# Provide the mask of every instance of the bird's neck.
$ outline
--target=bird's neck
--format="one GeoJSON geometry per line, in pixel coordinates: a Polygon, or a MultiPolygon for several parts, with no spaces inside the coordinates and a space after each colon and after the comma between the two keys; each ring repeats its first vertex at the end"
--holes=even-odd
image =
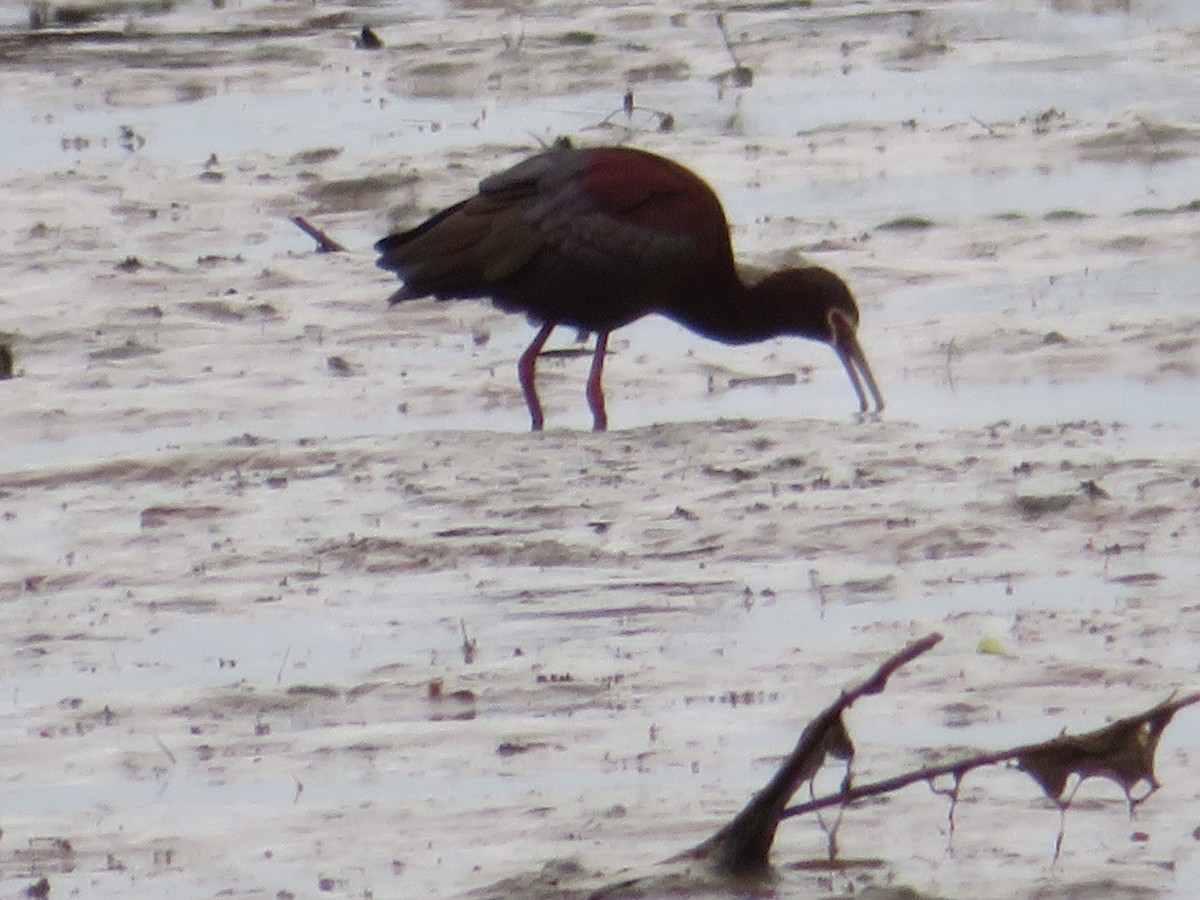
{"type": "Polygon", "coordinates": [[[732,272],[731,277],[719,282],[696,286],[687,303],[675,308],[663,310],[666,315],[693,331],[715,340],[729,344],[751,343],[786,334],[792,334],[815,339],[825,339],[819,316],[815,316],[811,327],[796,328],[795,313],[795,297],[779,297],[765,282],[748,286],[732,272]]]}

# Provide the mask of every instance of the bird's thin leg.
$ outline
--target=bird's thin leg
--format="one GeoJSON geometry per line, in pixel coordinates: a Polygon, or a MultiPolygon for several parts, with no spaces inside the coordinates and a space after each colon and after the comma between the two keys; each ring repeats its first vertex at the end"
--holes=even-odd
{"type": "Polygon", "coordinates": [[[604,431],[607,427],[607,418],[602,383],[602,373],[609,335],[609,331],[598,331],[597,335],[596,346],[588,379],[586,392],[589,405],[594,419],[593,431],[604,431]]]}
{"type": "Polygon", "coordinates": [[[531,417],[531,431],[541,431],[544,424],[544,416],[535,385],[535,371],[537,358],[555,326],[555,322],[547,322],[541,328],[533,340],[521,356],[518,365],[518,376],[531,417]]]}

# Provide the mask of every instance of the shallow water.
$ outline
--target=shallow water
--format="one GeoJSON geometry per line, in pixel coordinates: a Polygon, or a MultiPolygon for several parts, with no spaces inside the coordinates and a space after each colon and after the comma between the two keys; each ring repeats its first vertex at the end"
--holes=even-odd
{"type": "MultiPolygon", "coordinates": [[[[0,4],[0,204],[0,339],[13,344],[19,377],[0,383],[0,632],[0,773],[9,803],[0,850],[0,883],[14,896],[45,875],[55,896],[455,896],[575,855],[596,885],[639,875],[715,830],[764,782],[812,713],[913,636],[939,629],[944,645],[851,714],[862,779],[896,773],[934,747],[999,747],[1092,727],[1196,686],[1197,389],[1200,325],[1193,308],[1200,129],[1190,103],[1193,8],[1188,1],[962,3],[915,8],[903,3],[729,10],[730,37],[756,82],[740,90],[714,79],[731,64],[706,8],[619,4],[332,6],[255,2],[99,9],[95,21],[29,32],[25,4],[0,4]],[[614,334],[606,381],[613,432],[594,436],[583,397],[586,358],[550,355],[538,367],[551,430],[531,436],[514,371],[531,328],[479,304],[382,306],[394,282],[372,267],[371,241],[468,191],[478,179],[563,133],[582,141],[630,140],[687,161],[718,188],[744,260],[774,266],[802,255],[845,274],[863,307],[862,338],[889,404],[880,421],[856,421],[852,390],[828,348],[795,341],[726,349],[653,317],[614,334]],[[286,217],[306,214],[355,252],[320,258],[286,217]],[[389,49],[355,52],[351,38],[368,18],[389,49]],[[630,85],[642,110],[607,121],[630,85]],[[672,112],[676,130],[659,134],[654,110],[672,112]]],[[[1115,895],[1190,896],[1195,869],[1194,711],[1169,727],[1158,756],[1162,790],[1129,822],[1113,786],[1089,782],[1068,819],[1063,860],[1051,863],[1059,815],[1021,775],[1000,770],[973,776],[950,844],[944,806],[919,789],[846,812],[842,856],[883,860],[818,877],[792,865],[823,856],[827,838],[812,822],[788,821],[775,848],[784,892],[841,895],[889,882],[941,897],[1064,896],[1093,883],[1115,895]]]]}

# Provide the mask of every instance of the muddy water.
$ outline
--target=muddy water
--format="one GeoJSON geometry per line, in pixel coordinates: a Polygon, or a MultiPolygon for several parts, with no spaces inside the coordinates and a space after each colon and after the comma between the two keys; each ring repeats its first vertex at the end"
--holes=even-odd
{"type": "MultiPolygon", "coordinates": [[[[1197,685],[1200,500],[1196,404],[1200,325],[1194,302],[1200,126],[1192,108],[1198,25],[1189,1],[828,3],[729,8],[729,37],[755,84],[738,89],[708,7],[641,4],[120,4],[0,7],[0,340],[14,348],[17,378],[0,382],[0,779],[4,787],[0,872],[5,897],[47,878],[54,896],[557,896],[649,873],[639,896],[711,893],[711,885],[655,863],[708,836],[761,785],[815,709],[910,637],[940,629],[944,645],[852,715],[861,779],[889,775],[943,747],[998,747],[1091,727],[1197,685]],[[825,348],[782,342],[733,350],[650,319],[617,333],[606,372],[613,432],[588,434],[581,358],[550,356],[540,367],[551,432],[530,436],[513,368],[530,328],[483,305],[382,307],[393,282],[371,265],[370,242],[465,192],[478,179],[559,135],[643,145],[687,161],[718,188],[744,261],[762,267],[806,256],[843,272],[861,298],[864,342],[890,404],[883,421],[857,422],[843,372],[825,348]],[[287,217],[303,213],[353,249],[320,257],[287,217]],[[369,22],[387,47],[356,51],[352,38],[369,22]],[[640,109],[611,116],[630,86],[640,109]]],[[[935,897],[1192,896],[1200,729],[1192,712],[1171,725],[1158,756],[1162,790],[1129,819],[1115,787],[1088,782],[1068,820],[1062,860],[1051,862],[1060,816],[1018,772],[981,773],[968,780],[951,837],[944,803],[919,789],[847,813],[838,837],[845,866],[814,870],[828,843],[817,823],[791,820],[779,831],[777,896],[844,894],[892,885],[935,897]]]]}

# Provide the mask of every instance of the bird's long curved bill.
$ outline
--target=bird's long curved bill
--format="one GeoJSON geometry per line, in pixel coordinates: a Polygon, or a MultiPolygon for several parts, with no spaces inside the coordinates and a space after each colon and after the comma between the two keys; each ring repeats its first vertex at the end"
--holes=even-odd
{"type": "Polygon", "coordinates": [[[869,391],[876,413],[884,409],[884,401],[864,352],[853,331],[849,328],[839,329],[837,340],[833,345],[849,377],[858,398],[861,412],[868,412],[869,405],[866,392],[869,391]]]}

